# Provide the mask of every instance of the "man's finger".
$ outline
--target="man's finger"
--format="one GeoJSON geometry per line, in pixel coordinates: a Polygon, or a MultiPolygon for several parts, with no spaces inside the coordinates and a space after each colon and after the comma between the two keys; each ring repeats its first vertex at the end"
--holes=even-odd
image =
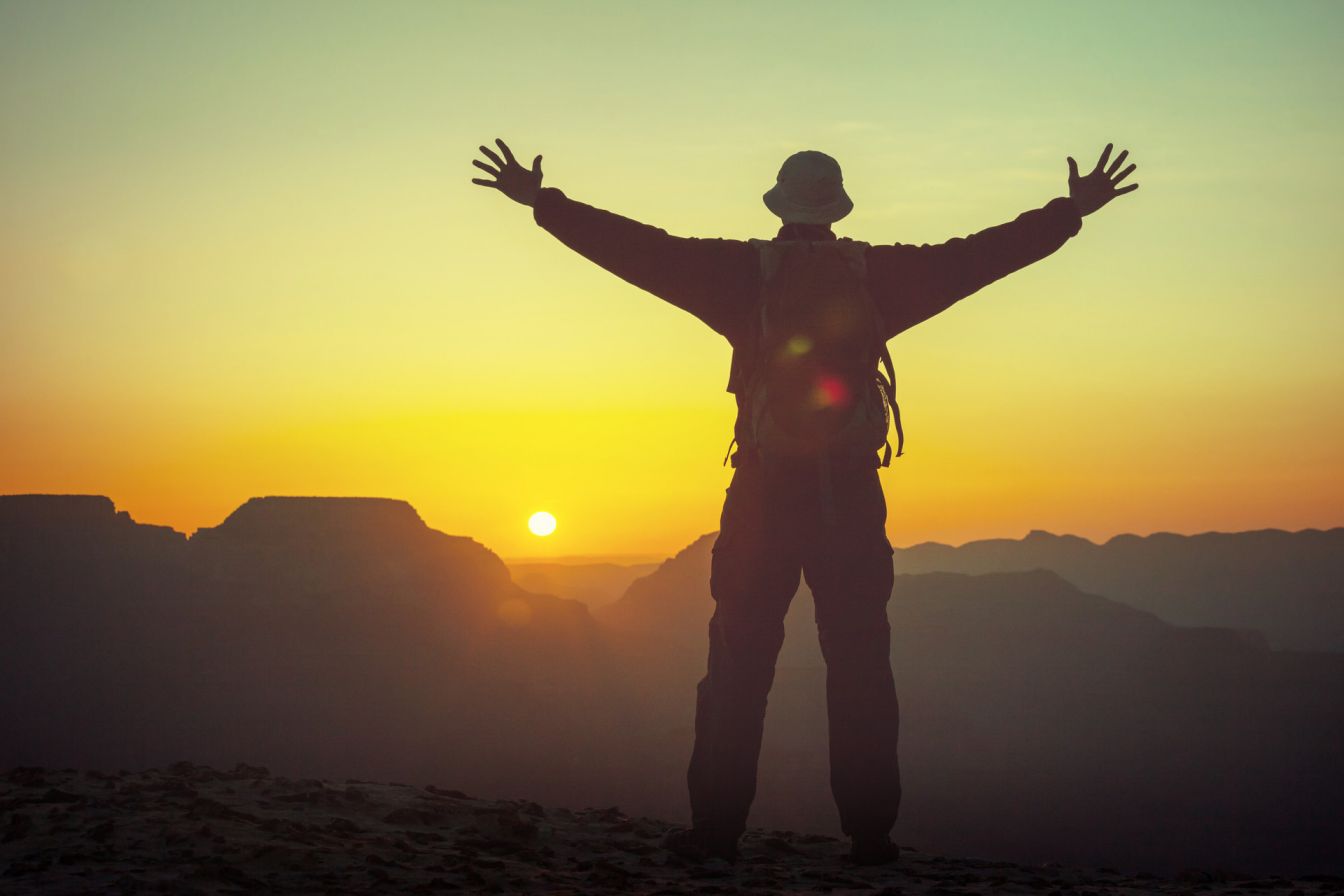
{"type": "Polygon", "coordinates": [[[516,164],[516,161],[510,149],[500,138],[496,138],[495,141],[500,148],[508,162],[512,164],[516,164]]]}
{"type": "Polygon", "coordinates": [[[1077,179],[1079,175],[1076,161],[1071,156],[1067,158],[1070,174],[1070,179],[1077,179]]]}
{"type": "Polygon", "coordinates": [[[495,165],[502,169],[505,165],[498,155],[484,145],[479,147],[482,153],[489,157],[495,165]]]}
{"type": "Polygon", "coordinates": [[[480,160],[473,160],[473,165],[497,177],[501,173],[480,160]]]}
{"type": "Polygon", "coordinates": [[[1128,186],[1124,188],[1117,190],[1114,195],[1121,195],[1135,190],[1139,187],[1139,183],[1135,183],[1128,186]]]}
{"type": "Polygon", "coordinates": [[[1113,183],[1117,184],[1135,170],[1136,170],[1136,164],[1130,164],[1127,168],[1114,178],[1113,183]]]}
{"type": "Polygon", "coordinates": [[[1114,173],[1123,163],[1128,154],[1128,150],[1123,150],[1112,162],[1110,166],[1107,170],[1107,175],[1111,177],[1114,173]]]}
{"type": "Polygon", "coordinates": [[[483,179],[472,178],[470,182],[484,186],[497,188],[498,186],[497,182],[487,181],[483,179]]]}
{"type": "Polygon", "coordinates": [[[1113,144],[1108,143],[1102,153],[1095,168],[1100,169],[1104,167],[1109,156],[1113,148],[1113,144]]]}
{"type": "Polygon", "coordinates": [[[542,155],[539,154],[535,157],[532,168],[532,171],[537,174],[541,174],[541,167],[542,155]]]}

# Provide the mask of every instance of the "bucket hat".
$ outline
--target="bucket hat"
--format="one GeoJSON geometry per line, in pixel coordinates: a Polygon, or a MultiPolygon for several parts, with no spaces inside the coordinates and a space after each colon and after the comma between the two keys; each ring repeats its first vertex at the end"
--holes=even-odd
{"type": "Polygon", "coordinates": [[[776,184],[763,195],[764,204],[774,214],[786,221],[820,224],[829,224],[846,216],[853,209],[853,203],[844,190],[840,166],[834,158],[820,151],[807,150],[795,153],[786,159],[779,172],[776,184]]]}

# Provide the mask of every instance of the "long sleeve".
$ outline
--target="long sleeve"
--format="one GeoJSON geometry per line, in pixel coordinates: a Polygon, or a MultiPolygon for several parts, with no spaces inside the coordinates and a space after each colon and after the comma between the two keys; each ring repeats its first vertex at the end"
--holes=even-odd
{"type": "Polygon", "coordinates": [[[541,188],[534,205],[534,221],[573,250],[626,281],[694,315],[731,341],[740,329],[758,282],[757,263],[755,250],[746,242],[728,239],[675,237],[663,230],[571,199],[557,188],[541,188]]]}
{"type": "Polygon", "coordinates": [[[1081,229],[1081,218],[1072,199],[1060,196],[1038,209],[1026,211],[1010,222],[995,226],[974,234],[935,245],[874,245],[867,250],[868,285],[887,325],[888,339],[945,309],[991,283],[1054,252],[1081,229]]]}

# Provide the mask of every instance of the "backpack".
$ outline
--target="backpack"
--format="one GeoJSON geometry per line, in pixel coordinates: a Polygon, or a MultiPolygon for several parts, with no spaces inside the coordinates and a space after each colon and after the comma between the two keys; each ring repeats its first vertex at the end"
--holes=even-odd
{"type": "Polygon", "coordinates": [[[877,451],[883,451],[881,466],[888,466],[893,453],[886,433],[894,421],[898,439],[896,457],[903,453],[903,432],[895,396],[894,369],[885,344],[881,316],[866,286],[865,243],[847,239],[828,241],[752,239],[760,254],[762,287],[757,313],[753,319],[754,337],[744,375],[742,408],[752,446],[762,457],[819,460],[829,473],[829,461],[858,463],[873,462],[877,451]]]}

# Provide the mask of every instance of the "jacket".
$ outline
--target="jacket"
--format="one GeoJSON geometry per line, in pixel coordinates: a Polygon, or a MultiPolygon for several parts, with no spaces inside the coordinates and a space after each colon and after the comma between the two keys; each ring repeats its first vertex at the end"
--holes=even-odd
{"type": "MultiPolygon", "coordinates": [[[[631,284],[692,314],[728,340],[734,351],[733,370],[752,330],[749,324],[762,288],[757,250],[744,240],[672,236],[666,231],[569,198],[558,188],[542,187],[534,202],[534,221],[568,247],[631,284]]],[[[1054,252],[1081,229],[1081,216],[1070,197],[1057,197],[1040,208],[1021,213],[1015,220],[939,244],[878,244],[866,249],[867,285],[882,318],[887,340],[936,314],[987,285],[1054,252]]],[[[773,239],[838,239],[825,225],[785,223],[773,239]]],[[[743,395],[738,394],[738,431],[741,436],[743,395]]],[[[737,391],[730,376],[729,391],[737,391]]]]}

